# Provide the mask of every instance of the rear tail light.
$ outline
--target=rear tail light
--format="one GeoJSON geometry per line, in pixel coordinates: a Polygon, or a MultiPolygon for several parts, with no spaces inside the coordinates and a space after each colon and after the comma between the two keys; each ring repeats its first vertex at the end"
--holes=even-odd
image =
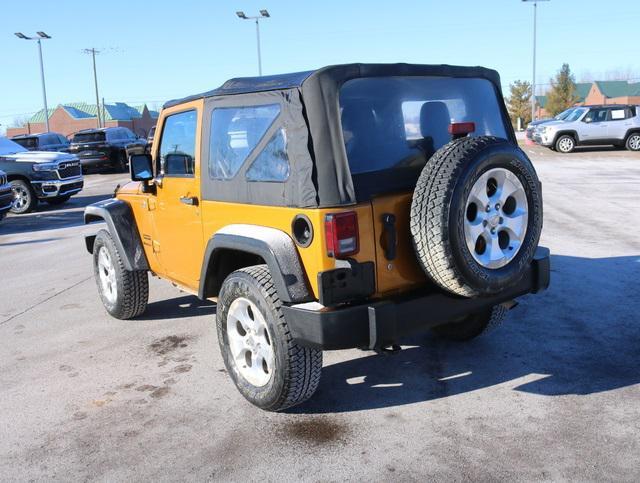
{"type": "Polygon", "coordinates": [[[340,213],[330,214],[326,215],[325,222],[325,227],[327,250],[328,256],[338,258],[342,258],[359,253],[358,227],[357,216],[356,212],[342,212],[340,213]]]}
{"type": "Polygon", "coordinates": [[[448,128],[449,133],[454,136],[463,136],[471,133],[475,131],[475,122],[462,122],[460,123],[451,123],[448,128]]]}

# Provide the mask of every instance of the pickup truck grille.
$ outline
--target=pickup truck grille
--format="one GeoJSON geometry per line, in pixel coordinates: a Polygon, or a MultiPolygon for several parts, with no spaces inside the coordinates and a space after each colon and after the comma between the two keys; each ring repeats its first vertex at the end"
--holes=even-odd
{"type": "Polygon", "coordinates": [[[2,174],[0,174],[0,186],[2,186],[7,183],[7,179],[6,175],[2,174]]]}
{"type": "Polygon", "coordinates": [[[67,162],[61,162],[57,171],[58,175],[60,179],[64,179],[81,175],[81,167],[79,161],[69,161],[67,162]]]}

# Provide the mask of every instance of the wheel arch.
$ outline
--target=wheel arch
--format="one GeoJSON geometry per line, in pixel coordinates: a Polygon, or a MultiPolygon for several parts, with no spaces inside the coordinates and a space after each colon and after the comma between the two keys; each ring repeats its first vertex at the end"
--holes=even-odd
{"type": "MultiPolygon", "coordinates": [[[[117,248],[121,254],[126,269],[130,271],[141,270],[150,270],[131,208],[125,201],[112,198],[89,205],[85,208],[84,219],[85,225],[97,222],[105,222],[117,248]]],[[[85,236],[86,249],[92,254],[96,235],[85,236]]]]}
{"type": "Polygon", "coordinates": [[[580,143],[580,140],[578,134],[576,130],[561,130],[556,133],[553,140],[553,145],[554,147],[556,143],[559,138],[564,135],[569,135],[573,138],[576,143],[576,145],[580,143]]]}
{"type": "Polygon", "coordinates": [[[7,181],[20,180],[24,181],[31,185],[31,181],[30,180],[26,175],[20,174],[7,174],[7,181]]]}
{"type": "Polygon", "coordinates": [[[625,143],[629,137],[633,134],[640,134],[640,127],[634,127],[629,129],[628,129],[625,135],[624,139],[625,143]]]}
{"type": "Polygon", "coordinates": [[[280,299],[286,303],[301,303],[312,299],[295,244],[288,234],[278,229],[244,224],[233,224],[223,228],[210,238],[206,246],[201,273],[198,295],[201,299],[217,296],[224,280],[229,274],[238,269],[257,264],[267,264],[280,299]]]}

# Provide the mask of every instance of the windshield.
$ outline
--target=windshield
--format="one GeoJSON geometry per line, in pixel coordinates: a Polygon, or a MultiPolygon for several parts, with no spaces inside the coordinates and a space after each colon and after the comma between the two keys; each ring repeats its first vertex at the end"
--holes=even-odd
{"type": "Polygon", "coordinates": [[[77,133],[73,137],[72,143],[79,143],[100,142],[105,142],[105,133],[101,131],[96,132],[77,133]]]}
{"type": "Polygon", "coordinates": [[[587,110],[588,109],[582,108],[575,108],[564,120],[564,121],[569,122],[577,121],[587,110]]]}
{"type": "Polygon", "coordinates": [[[12,139],[14,142],[26,148],[36,148],[38,144],[37,139],[36,137],[28,137],[26,138],[22,138],[12,139]]]}
{"type": "Polygon", "coordinates": [[[377,78],[359,78],[345,82],[340,92],[341,120],[345,147],[352,175],[389,170],[397,171],[406,168],[418,173],[420,169],[433,154],[452,139],[448,131],[450,123],[475,122],[475,130],[470,136],[492,135],[503,138],[507,137],[503,116],[494,86],[489,80],[476,78],[423,77],[381,77],[377,78]]]}
{"type": "Polygon", "coordinates": [[[554,117],[554,119],[559,120],[564,120],[573,112],[575,108],[570,108],[560,113],[554,117]]]}
{"type": "Polygon", "coordinates": [[[24,152],[28,150],[13,141],[5,137],[0,137],[0,155],[5,155],[12,154],[20,152],[24,152]]]}

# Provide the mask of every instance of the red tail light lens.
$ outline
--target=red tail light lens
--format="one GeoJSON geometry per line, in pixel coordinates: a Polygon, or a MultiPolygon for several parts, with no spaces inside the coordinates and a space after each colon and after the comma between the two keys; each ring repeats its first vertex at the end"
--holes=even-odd
{"type": "Polygon", "coordinates": [[[357,216],[356,212],[342,212],[340,213],[330,214],[326,215],[325,222],[325,226],[326,240],[328,256],[338,258],[343,258],[358,253],[359,249],[357,216]]]}
{"type": "Polygon", "coordinates": [[[449,133],[454,136],[466,135],[471,133],[475,131],[475,122],[462,122],[460,123],[451,123],[448,128],[449,133]]]}

